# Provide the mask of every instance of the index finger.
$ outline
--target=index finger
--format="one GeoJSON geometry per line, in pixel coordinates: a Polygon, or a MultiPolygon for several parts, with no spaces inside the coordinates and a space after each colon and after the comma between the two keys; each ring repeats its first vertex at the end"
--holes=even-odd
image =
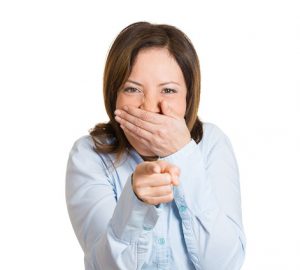
{"type": "Polygon", "coordinates": [[[146,170],[148,174],[158,173],[162,172],[161,171],[159,164],[158,164],[155,162],[148,162],[150,161],[146,162],[147,166],[146,164],[146,170]]]}
{"type": "Polygon", "coordinates": [[[122,109],[126,111],[128,113],[138,118],[151,123],[155,124],[159,124],[163,121],[166,116],[162,114],[155,113],[148,111],[143,110],[132,106],[127,106],[127,105],[122,108],[122,109]]]}
{"type": "Polygon", "coordinates": [[[162,160],[157,160],[156,162],[158,163],[160,167],[162,172],[167,172],[171,174],[173,176],[179,176],[180,174],[180,169],[176,166],[166,161],[162,160]]]}

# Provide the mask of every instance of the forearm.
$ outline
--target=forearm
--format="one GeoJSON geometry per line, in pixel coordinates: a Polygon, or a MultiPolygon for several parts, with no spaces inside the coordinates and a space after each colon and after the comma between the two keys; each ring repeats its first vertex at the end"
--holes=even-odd
{"type": "MultiPolygon", "coordinates": [[[[80,203],[80,209],[69,204],[69,211],[72,216],[83,216],[77,221],[72,219],[74,229],[80,242],[85,244],[82,245],[85,255],[86,263],[93,266],[93,270],[112,269],[141,269],[151,249],[152,243],[152,229],[155,225],[160,214],[161,210],[151,205],[146,204],[137,199],[131,188],[131,183],[129,176],[126,184],[118,201],[115,205],[111,205],[104,208],[98,206],[105,203],[105,198],[100,202],[95,201],[94,203],[89,202],[89,205],[84,205],[84,201],[82,198],[80,203]],[[107,216],[106,210],[110,212],[110,207],[113,213],[105,229],[101,231],[97,226],[102,224],[101,216],[107,216]],[[83,218],[84,211],[86,213],[83,218]]],[[[72,201],[77,201],[74,197],[72,201]]]]}
{"type": "Polygon", "coordinates": [[[221,136],[220,138],[212,149],[209,155],[193,141],[174,154],[163,159],[179,167],[181,171],[180,178],[180,185],[174,188],[174,198],[181,218],[183,231],[185,240],[190,257],[194,264],[196,269],[207,270],[239,269],[244,258],[245,238],[242,225],[241,217],[239,184],[237,167],[232,150],[225,137],[221,136]]]}

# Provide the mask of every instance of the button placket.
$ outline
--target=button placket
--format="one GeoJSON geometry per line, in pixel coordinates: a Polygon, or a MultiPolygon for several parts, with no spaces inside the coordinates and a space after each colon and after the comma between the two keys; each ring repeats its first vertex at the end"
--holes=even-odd
{"type": "Polygon", "coordinates": [[[168,222],[167,217],[168,219],[168,213],[170,206],[169,204],[164,204],[164,207],[162,215],[160,217],[159,222],[155,227],[155,236],[154,245],[156,256],[156,263],[159,269],[169,269],[170,258],[170,252],[168,247],[167,234],[167,230],[168,230],[167,226],[168,222]]]}

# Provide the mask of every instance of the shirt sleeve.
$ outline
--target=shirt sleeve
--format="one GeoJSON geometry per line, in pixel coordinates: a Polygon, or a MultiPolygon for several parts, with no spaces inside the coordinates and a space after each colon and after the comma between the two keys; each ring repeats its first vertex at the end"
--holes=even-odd
{"type": "Polygon", "coordinates": [[[181,149],[175,153],[161,159],[165,160],[179,167],[181,172],[180,177],[180,185],[174,188],[174,198],[181,220],[184,237],[190,258],[197,270],[236,270],[240,269],[244,261],[246,241],[243,229],[242,220],[239,175],[238,167],[231,143],[229,139],[217,126],[213,125],[213,128],[206,139],[205,146],[196,143],[193,139],[181,149]]]}
{"type": "Polygon", "coordinates": [[[151,230],[155,225],[162,210],[152,205],[147,204],[137,199],[132,190],[130,172],[128,174],[126,183],[118,201],[116,199],[112,181],[101,158],[94,150],[88,137],[84,137],[77,140],[74,144],[70,152],[67,166],[66,177],[66,201],[69,215],[73,228],[85,255],[85,263],[86,269],[96,270],[105,269],[141,269],[143,263],[148,255],[151,245],[151,230]]]}

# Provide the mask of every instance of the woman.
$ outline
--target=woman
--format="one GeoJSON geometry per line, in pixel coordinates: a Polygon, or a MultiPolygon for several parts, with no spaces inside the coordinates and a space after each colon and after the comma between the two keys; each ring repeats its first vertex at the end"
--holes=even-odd
{"type": "Polygon", "coordinates": [[[145,22],[139,22],[128,26],[118,35],[111,48],[106,61],[103,86],[105,105],[110,121],[96,125],[89,134],[78,139],[74,144],[68,160],[66,179],[66,197],[69,214],[74,230],[85,255],[85,269],[92,270],[105,269],[172,269],[231,270],[240,269],[244,259],[245,243],[242,221],[238,167],[231,144],[227,136],[214,124],[201,122],[197,115],[200,97],[200,71],[198,58],[195,49],[186,35],[173,26],[152,24],[145,22]]]}

